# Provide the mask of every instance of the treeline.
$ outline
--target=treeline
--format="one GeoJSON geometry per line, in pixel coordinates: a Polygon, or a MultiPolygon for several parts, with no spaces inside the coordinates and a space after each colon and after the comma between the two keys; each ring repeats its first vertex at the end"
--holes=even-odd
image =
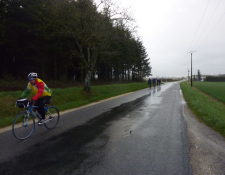
{"type": "Polygon", "coordinates": [[[40,77],[55,80],[75,80],[84,82],[86,92],[90,91],[90,83],[91,79],[109,80],[139,80],[151,74],[151,68],[148,55],[142,41],[137,37],[133,26],[134,22],[127,10],[121,8],[111,0],[98,1],[88,0],[0,0],[0,77],[9,74],[18,77],[25,77],[31,71],[38,72],[40,77]]]}
{"type": "Polygon", "coordinates": [[[215,76],[207,76],[204,81],[213,82],[225,82],[225,76],[213,77],[215,76]]]}

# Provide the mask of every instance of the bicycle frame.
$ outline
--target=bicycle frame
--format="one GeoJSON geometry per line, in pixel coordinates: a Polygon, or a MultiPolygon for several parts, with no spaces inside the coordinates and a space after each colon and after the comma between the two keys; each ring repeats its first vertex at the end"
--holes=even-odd
{"type": "MultiPolygon", "coordinates": [[[[31,113],[39,120],[43,119],[42,118],[36,115],[34,111],[32,110],[39,107],[37,106],[29,106],[27,111],[28,115],[28,118],[30,113],[31,113]]],[[[47,112],[51,114],[48,109],[46,105],[44,107],[46,114],[47,112]]],[[[53,119],[47,119],[44,123],[51,121],[53,119]]]]}
{"type": "MultiPolygon", "coordinates": [[[[26,111],[28,115],[29,118],[30,113],[39,120],[41,120],[41,118],[35,114],[35,112],[33,110],[39,107],[37,106],[29,106],[27,111],[26,111]]],[[[45,111],[48,111],[47,107],[45,105],[44,107],[45,111]]]]}

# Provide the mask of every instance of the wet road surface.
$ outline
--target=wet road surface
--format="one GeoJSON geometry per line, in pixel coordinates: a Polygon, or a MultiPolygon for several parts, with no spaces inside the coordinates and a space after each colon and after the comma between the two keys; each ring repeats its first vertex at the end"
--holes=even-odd
{"type": "Polygon", "coordinates": [[[185,123],[182,112],[182,103],[180,93],[179,83],[168,83],[160,87],[138,91],[128,95],[65,114],[61,117],[59,125],[53,131],[47,131],[44,127],[36,129],[29,139],[21,142],[13,138],[11,131],[0,134],[0,174],[96,174],[100,175],[129,174],[191,174],[191,167],[189,163],[189,159],[188,142],[185,123]]]}

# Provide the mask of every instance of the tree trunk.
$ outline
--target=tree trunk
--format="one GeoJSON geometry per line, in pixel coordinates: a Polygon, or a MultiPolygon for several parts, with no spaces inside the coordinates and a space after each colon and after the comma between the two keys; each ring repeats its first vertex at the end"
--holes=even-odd
{"type": "Polygon", "coordinates": [[[122,63],[122,81],[124,81],[124,65],[122,63]]]}
{"type": "Polygon", "coordinates": [[[88,71],[86,75],[85,80],[84,91],[88,93],[90,93],[90,87],[91,75],[91,71],[88,71]]]}
{"type": "Polygon", "coordinates": [[[82,65],[80,70],[81,72],[81,81],[83,84],[83,78],[84,80],[83,76],[84,78],[83,74],[84,70],[83,71],[83,67],[82,65]]]}
{"type": "Polygon", "coordinates": [[[130,81],[130,69],[128,67],[128,81],[130,81]]]}
{"type": "Polygon", "coordinates": [[[132,80],[134,81],[136,79],[135,72],[135,65],[133,65],[132,72],[132,80]]]}
{"type": "Polygon", "coordinates": [[[55,61],[54,59],[55,63],[54,61],[54,79],[57,80],[57,73],[58,75],[57,70],[57,63],[58,57],[55,61]]]}

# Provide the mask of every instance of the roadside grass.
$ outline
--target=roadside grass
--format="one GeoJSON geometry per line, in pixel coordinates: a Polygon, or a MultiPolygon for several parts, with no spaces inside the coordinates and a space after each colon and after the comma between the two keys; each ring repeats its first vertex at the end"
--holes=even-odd
{"type": "Polygon", "coordinates": [[[195,82],[192,84],[200,90],[211,96],[224,103],[225,103],[225,82],[195,82]]]}
{"type": "MultiPolygon", "coordinates": [[[[23,91],[28,83],[27,79],[25,78],[18,77],[14,77],[11,75],[6,75],[1,79],[0,80],[0,91],[7,91],[9,92],[14,91],[18,91],[22,90],[23,91]]],[[[65,80],[67,79],[59,80],[50,80],[46,79],[46,81],[43,77],[44,82],[52,89],[60,88],[61,89],[77,87],[83,87],[84,84],[81,82],[74,80],[65,80]]],[[[115,81],[117,80],[110,81],[96,80],[92,80],[91,83],[92,86],[110,85],[117,84],[127,84],[134,83],[138,83],[140,82],[122,81],[115,81]]]]}
{"type": "MultiPolygon", "coordinates": [[[[91,87],[91,94],[88,94],[84,92],[82,87],[78,87],[62,89],[51,89],[53,92],[52,101],[53,101],[52,105],[56,106],[59,110],[60,111],[61,111],[74,108],[85,105],[90,103],[109,98],[115,96],[147,88],[148,86],[147,82],[143,82],[141,83],[119,84],[110,85],[94,86],[91,87]]],[[[17,107],[15,107],[15,103],[22,93],[22,91],[14,91],[10,92],[0,92],[0,127],[11,125],[14,119],[20,112],[25,110],[17,107]]],[[[30,99],[32,98],[32,94],[31,94],[26,98],[30,99]]]]}
{"type": "Polygon", "coordinates": [[[191,109],[201,122],[203,122],[208,126],[212,128],[216,131],[220,133],[225,137],[225,104],[219,101],[213,97],[209,95],[206,94],[198,89],[194,87],[192,87],[186,82],[181,82],[180,85],[185,99],[189,108],[191,109]]]}

